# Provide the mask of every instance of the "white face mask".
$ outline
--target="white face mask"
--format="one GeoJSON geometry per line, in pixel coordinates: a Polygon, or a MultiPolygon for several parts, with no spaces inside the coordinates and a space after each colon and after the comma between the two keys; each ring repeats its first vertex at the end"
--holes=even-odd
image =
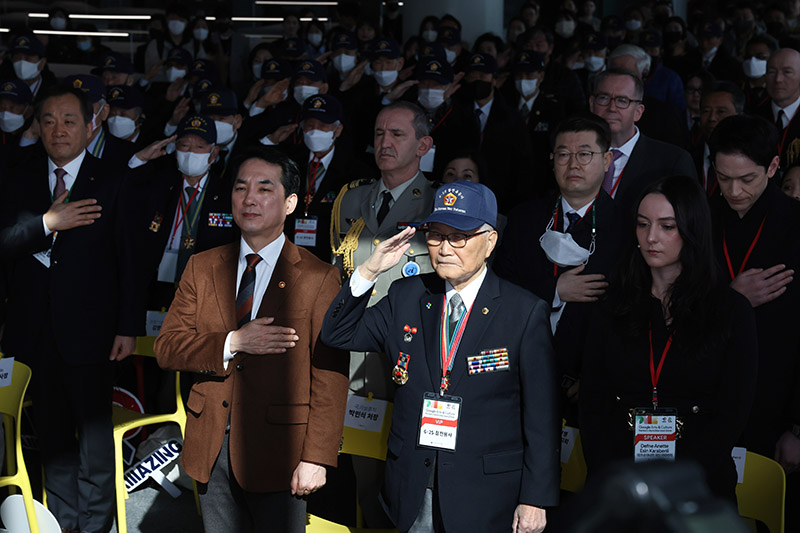
{"type": "Polygon", "coordinates": [[[605,63],[605,59],[601,57],[592,56],[584,58],[584,64],[587,70],[591,72],[597,72],[602,69],[605,63]]]}
{"type": "Polygon", "coordinates": [[[193,35],[195,40],[200,41],[204,41],[208,38],[209,32],[209,30],[205,28],[197,28],[193,30],[193,35]]]}
{"type": "Polygon", "coordinates": [[[538,85],[538,79],[521,79],[519,80],[515,80],[515,86],[517,90],[522,96],[526,98],[532,95],[537,91],[538,85]]]}
{"type": "Polygon", "coordinates": [[[93,129],[93,131],[95,131],[102,125],[102,121],[97,120],[105,105],[106,105],[104,101],[99,108],[97,113],[93,113],[92,121],[91,121],[93,129]]]}
{"type": "Polygon", "coordinates": [[[186,23],[180,20],[173,19],[168,22],[168,28],[171,34],[175,35],[179,35],[183,33],[186,27],[186,23]]]}
{"type": "Polygon", "coordinates": [[[390,86],[392,84],[397,80],[398,74],[397,70],[390,70],[386,71],[375,71],[374,77],[379,86],[384,87],[390,86]]]}
{"type": "Polygon", "coordinates": [[[555,23],[555,33],[564,38],[570,38],[574,34],[575,28],[575,22],[571,20],[563,20],[555,23]]]}
{"type": "Polygon", "coordinates": [[[217,134],[217,144],[224,145],[228,143],[233,137],[235,132],[232,124],[226,122],[220,121],[215,121],[215,125],[217,134]]]}
{"type": "Polygon", "coordinates": [[[109,132],[115,137],[122,139],[127,139],[132,135],[133,135],[136,129],[136,125],[134,120],[123,116],[112,116],[107,121],[109,132]]]}
{"type": "Polygon", "coordinates": [[[636,31],[640,29],[641,29],[642,25],[642,21],[641,21],[637,19],[630,19],[625,22],[625,26],[628,31],[636,31]]]}
{"type": "Polygon", "coordinates": [[[261,74],[263,63],[256,63],[252,65],[252,72],[255,79],[257,80],[261,78],[261,74]]]}
{"type": "Polygon", "coordinates": [[[576,61],[571,68],[571,70],[579,70],[583,68],[584,68],[585,65],[584,62],[580,61],[576,61]]]}
{"type": "Polygon", "coordinates": [[[308,33],[307,38],[310,44],[315,47],[319,47],[319,46],[322,42],[323,35],[320,33],[308,33]]]}
{"type": "Polygon", "coordinates": [[[0,112],[0,130],[6,133],[11,133],[20,129],[24,124],[25,120],[23,115],[10,112],[11,111],[0,112]]]}
{"type": "Polygon", "coordinates": [[[448,63],[454,63],[456,59],[456,52],[449,49],[445,48],[446,59],[448,63]]]}
{"type": "Polygon", "coordinates": [[[342,74],[346,74],[355,67],[356,63],[356,58],[357,57],[345,54],[341,54],[341,55],[334,57],[332,61],[336,70],[342,74]]]}
{"type": "Polygon", "coordinates": [[[67,23],[66,19],[63,17],[54,17],[50,19],[50,25],[52,29],[61,31],[66,29],[67,23]]]}
{"type": "Polygon", "coordinates": [[[748,78],[755,79],[760,78],[766,74],[767,64],[767,60],[764,60],[753,57],[744,61],[742,65],[745,74],[748,78]]]}
{"type": "Polygon", "coordinates": [[[86,40],[84,41],[77,41],[76,45],[79,50],[85,52],[90,50],[92,46],[92,44],[91,40],[86,40]]]}
{"type": "Polygon", "coordinates": [[[177,79],[185,77],[186,73],[187,73],[186,69],[180,69],[173,66],[168,69],[166,74],[168,82],[172,83],[177,79]]]}
{"type": "MultiPolygon", "coordinates": [[[[205,174],[210,165],[209,161],[210,153],[199,153],[187,152],[178,150],[176,153],[178,168],[181,173],[187,176],[201,176],[205,174]]],[[[212,153],[213,151],[213,144],[212,146],[212,153]]]]}
{"type": "Polygon", "coordinates": [[[293,90],[293,95],[298,104],[302,105],[307,98],[311,96],[315,95],[319,93],[319,88],[312,86],[300,85],[302,86],[295,86],[293,90]]]}
{"type": "Polygon", "coordinates": [[[321,130],[313,129],[304,133],[304,142],[311,152],[315,152],[315,153],[327,151],[332,145],[334,141],[334,131],[327,132],[321,130]]]}
{"type": "Polygon", "coordinates": [[[35,63],[24,60],[21,60],[13,62],[13,67],[16,75],[19,79],[27,81],[36,78],[39,74],[39,67],[41,60],[35,63]]]}
{"type": "Polygon", "coordinates": [[[425,41],[431,43],[435,42],[437,37],[438,37],[438,32],[435,30],[426,30],[422,32],[422,36],[425,41]]]}
{"type": "Polygon", "coordinates": [[[444,103],[445,99],[444,97],[445,89],[419,89],[418,100],[421,106],[428,110],[432,110],[437,108],[444,103]]]}
{"type": "Polygon", "coordinates": [[[594,253],[595,247],[595,236],[593,235],[589,250],[583,248],[575,242],[571,234],[565,232],[563,233],[551,230],[555,220],[551,217],[544,234],[539,239],[540,245],[549,260],[555,264],[562,267],[571,266],[576,266],[587,263],[590,256],[594,253]]]}

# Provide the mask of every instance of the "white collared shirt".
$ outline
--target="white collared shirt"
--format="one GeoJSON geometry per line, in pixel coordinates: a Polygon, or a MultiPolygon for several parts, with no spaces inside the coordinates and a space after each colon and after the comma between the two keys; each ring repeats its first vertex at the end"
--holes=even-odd
{"type": "MultiPolygon", "coordinates": [[[[236,294],[238,294],[241,279],[247,265],[246,255],[256,253],[262,258],[255,268],[256,273],[251,314],[251,320],[256,318],[259,309],[285,242],[285,237],[282,231],[279,237],[255,253],[246,242],[244,238],[240,238],[240,249],[238,261],[236,280],[236,294]]],[[[233,331],[230,331],[226,337],[223,356],[223,365],[227,370],[227,363],[237,355],[230,351],[230,344],[233,331]]]]}
{"type": "Polygon", "coordinates": [[[576,210],[568,203],[566,199],[562,197],[561,199],[562,221],[562,232],[565,232],[567,227],[569,226],[569,219],[567,215],[568,213],[577,212],[580,217],[583,218],[591,205],[594,203],[592,202],[587,204],[576,210]]]}
{"type": "MultiPolygon", "coordinates": [[[[552,304],[552,308],[550,318],[552,334],[555,334],[556,329],[567,303],[560,300],[556,284],[554,292],[554,296],[552,304]]],[[[577,212],[580,217],[584,217],[588,211],[593,202],[588,203],[577,210],[571,207],[567,201],[562,196],[561,203],[563,228],[562,232],[565,232],[569,224],[569,218],[567,217],[567,213],[577,212]]]]}
{"type": "Polygon", "coordinates": [[[492,98],[485,105],[481,107],[475,101],[474,104],[473,111],[479,109],[481,110],[480,121],[480,129],[481,133],[483,133],[493,104],[494,98],[492,98]]]}
{"type": "Polygon", "coordinates": [[[625,167],[640,137],[640,132],[636,126],[634,126],[635,132],[633,136],[626,143],[619,147],[612,147],[611,149],[619,150],[623,154],[615,161],[614,179],[611,187],[615,187],[617,182],[625,167]]]}
{"type": "Polygon", "coordinates": [[[379,211],[382,204],[383,192],[388,190],[391,194],[391,199],[389,205],[391,209],[405,191],[415,179],[419,176],[420,172],[418,171],[413,178],[410,179],[392,189],[388,189],[382,179],[380,179],[376,198],[373,200],[372,209],[377,213],[379,211]]]}
{"type": "Polygon", "coordinates": [[[518,107],[519,111],[523,114],[529,114],[531,111],[534,104],[540,93],[541,92],[537,90],[537,91],[530,99],[526,100],[524,97],[520,96],[520,101],[518,107]]]}
{"type": "Polygon", "coordinates": [[[781,108],[773,102],[771,102],[771,107],[774,120],[777,121],[778,114],[780,110],[784,110],[784,114],[782,118],[783,128],[785,129],[794,116],[797,110],[800,105],[800,96],[794,102],[787,106],[783,108],[781,108]]]}
{"type": "MultiPolygon", "coordinates": [[[[168,251],[176,251],[180,249],[181,245],[183,222],[182,218],[183,214],[181,207],[182,203],[179,201],[177,205],[175,213],[172,222],[170,237],[165,248],[165,253],[168,251]]],[[[199,200],[207,184],[209,173],[207,172],[199,181],[197,185],[197,192],[194,196],[193,202],[199,200]]],[[[190,194],[186,192],[186,187],[196,188],[184,178],[182,182],[183,205],[186,206],[191,198],[190,194]]]]}
{"type": "MultiPolygon", "coordinates": [[[[57,180],[55,173],[56,168],[61,168],[66,171],[64,179],[66,190],[71,191],[81,167],[83,161],[87,153],[84,149],[77,157],[62,167],[58,167],[48,156],[48,173],[49,187],[52,197],[56,186],[57,180]]],[[[44,217],[42,217],[42,222],[45,235],[49,235],[52,232],[44,222],[44,217]]],[[[53,202],[56,199],[52,198],[53,202]]]]}

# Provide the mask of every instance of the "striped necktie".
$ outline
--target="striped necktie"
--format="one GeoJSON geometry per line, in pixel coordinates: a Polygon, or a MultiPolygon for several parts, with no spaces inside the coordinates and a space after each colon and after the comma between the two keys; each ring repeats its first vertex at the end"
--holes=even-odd
{"type": "Polygon", "coordinates": [[[257,254],[249,254],[246,256],[247,264],[243,273],[236,299],[236,309],[237,327],[241,328],[251,320],[251,315],[253,304],[253,300],[256,277],[256,272],[255,267],[261,261],[261,257],[257,254]]]}

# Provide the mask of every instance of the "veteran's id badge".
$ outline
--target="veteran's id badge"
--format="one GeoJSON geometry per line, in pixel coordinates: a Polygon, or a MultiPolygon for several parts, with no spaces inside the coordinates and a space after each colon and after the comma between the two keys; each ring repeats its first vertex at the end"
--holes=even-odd
{"type": "Polygon", "coordinates": [[[310,216],[302,218],[297,218],[295,221],[295,235],[294,244],[300,246],[314,247],[316,243],[318,220],[316,216],[310,216]]]}
{"type": "Polygon", "coordinates": [[[456,450],[457,435],[462,403],[462,397],[446,395],[430,392],[426,392],[423,397],[417,445],[423,447],[452,452],[456,450]]]}
{"type": "Polygon", "coordinates": [[[635,462],[640,462],[658,459],[663,460],[675,460],[677,427],[677,410],[670,408],[636,408],[633,413],[634,421],[634,456],[635,462]]]}

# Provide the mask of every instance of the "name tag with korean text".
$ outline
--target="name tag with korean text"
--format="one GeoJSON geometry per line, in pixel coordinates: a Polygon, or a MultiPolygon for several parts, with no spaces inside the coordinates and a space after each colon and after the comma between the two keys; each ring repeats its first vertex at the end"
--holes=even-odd
{"type": "Polygon", "coordinates": [[[308,217],[295,219],[295,233],[294,244],[300,246],[307,246],[312,247],[316,245],[316,240],[318,224],[318,220],[317,217],[312,216],[308,217]]]}

